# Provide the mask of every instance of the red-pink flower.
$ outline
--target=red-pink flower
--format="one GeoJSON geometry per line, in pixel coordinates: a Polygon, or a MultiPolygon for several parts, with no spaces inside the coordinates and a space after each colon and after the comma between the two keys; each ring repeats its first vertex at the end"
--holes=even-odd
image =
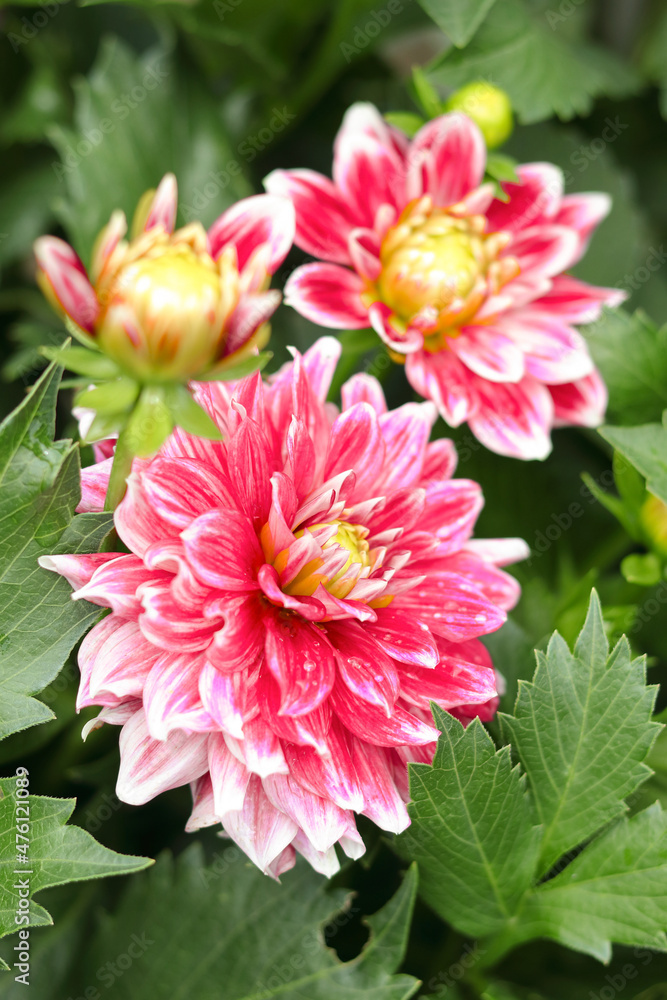
{"type": "Polygon", "coordinates": [[[89,277],[79,257],[67,243],[53,236],[40,237],[35,244],[39,283],[54,306],[97,342],[102,350],[121,365],[121,369],[140,379],[183,380],[234,364],[266,342],[269,332],[267,322],[281,300],[280,292],[268,289],[270,278],[289,252],[294,234],[294,210],[288,199],[265,194],[243,199],[224,212],[207,231],[198,221],[174,231],[177,209],[177,187],[174,175],[166,174],[154,195],[143,198],[137,210],[130,240],[126,240],[127,223],[123,211],[116,211],[99,235],[94,248],[89,277]]]}
{"type": "Polygon", "coordinates": [[[607,393],[582,337],[572,325],[596,320],[604,304],[617,305],[625,296],[620,290],[592,287],[564,273],[582,257],[592,231],[610,209],[610,199],[604,194],[563,195],[563,175],[556,166],[537,162],[518,167],[519,183],[503,184],[510,201],[496,199],[492,184],[483,184],[486,150],[479,128],[463,113],[446,114],[426,124],[410,142],[403,133],[386,123],[372,105],[356,104],[347,113],[334,146],[333,181],[310,170],[274,171],[265,181],[268,191],[290,197],[296,207],[296,244],[322,261],[297,268],[286,285],[286,302],[313,321],[329,328],[375,328],[395,360],[404,361],[408,380],[421,395],[432,400],[451,427],[467,422],[482,444],[502,454],[523,458],[543,458],[549,453],[551,428],[565,424],[595,426],[603,419],[607,393]]]}
{"type": "MultiPolygon", "coordinates": [[[[436,412],[431,403],[410,403],[388,412],[379,382],[365,374],[354,375],[342,388],[342,412],[325,400],[341,346],[326,336],[265,384],[257,373],[236,383],[195,385],[195,395],[223,432],[223,442],[198,439],[177,429],[154,459],[135,462],[125,497],[115,512],[116,531],[131,552],[46,557],[42,565],[67,577],[79,597],[111,609],[81,644],[78,706],[103,705],[99,720],[122,725],[118,797],[136,805],[185,782],[193,786],[194,806],[188,830],[219,823],[261,869],[276,876],[293,865],[296,850],[327,875],[337,870],[335,843],[354,858],[364,851],[353,814],[362,812],[385,830],[397,832],[407,827],[407,760],[430,760],[437,734],[428,708],[431,700],[463,719],[491,717],[497,705],[495,672],[479,637],[500,627],[519,594],[516,581],[497,567],[527,554],[522,541],[470,539],[483,500],[477,483],[452,477],[457,456],[450,440],[428,441],[436,412]]],[[[95,508],[105,494],[110,458],[84,471],[84,508],[95,508]]]]}

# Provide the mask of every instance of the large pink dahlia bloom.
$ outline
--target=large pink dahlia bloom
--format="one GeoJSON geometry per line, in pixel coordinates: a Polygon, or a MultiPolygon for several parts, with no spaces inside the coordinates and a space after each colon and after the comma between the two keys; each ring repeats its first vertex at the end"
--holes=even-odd
{"type": "MultiPolygon", "coordinates": [[[[188,829],[219,823],[261,869],[275,876],[293,865],[296,850],[327,875],[337,870],[336,843],[352,858],[364,852],[353,813],[363,813],[388,832],[407,827],[407,760],[430,761],[437,735],[429,710],[431,699],[465,721],[476,715],[488,720],[496,707],[496,680],[488,654],[478,637],[499,628],[519,595],[516,581],[497,567],[527,554],[521,540],[472,541],[471,534],[483,501],[477,483],[452,477],[457,456],[450,440],[427,441],[436,413],[431,403],[410,403],[388,412],[380,385],[369,375],[355,374],[342,389],[342,411],[324,401],[339,352],[338,341],[327,336],[265,384],[257,373],[236,383],[195,385],[196,396],[223,432],[224,442],[197,439],[177,429],[154,459],[135,462],[125,498],[115,512],[116,531],[131,552],[47,557],[42,564],[68,578],[79,597],[112,609],[85,638],[78,657],[82,675],[77,706],[103,705],[98,720],[121,725],[118,796],[137,805],[176,785],[192,784],[194,806],[188,829]]],[[[84,507],[94,507],[105,493],[109,459],[84,471],[84,507]]]]}
{"type": "Polygon", "coordinates": [[[562,171],[546,162],[519,166],[520,183],[504,184],[509,202],[496,199],[492,184],[482,184],[487,150],[478,127],[462,113],[449,113],[424,125],[411,143],[402,132],[386,123],[372,105],[356,104],[347,113],[334,146],[333,181],[310,170],[274,171],[264,182],[271,193],[289,196],[296,207],[296,244],[322,261],[297,268],[286,285],[286,302],[313,321],[329,328],[374,328],[397,360],[403,360],[409,382],[421,395],[432,400],[451,427],[467,422],[484,446],[502,454],[528,459],[549,454],[551,428],[563,424],[595,426],[603,419],[607,394],[582,337],[572,326],[597,319],[604,304],[617,305],[625,296],[620,290],[592,287],[562,272],[581,259],[593,230],[609,211],[610,199],[604,194],[563,195],[562,171]]]}
{"type": "Polygon", "coordinates": [[[265,194],[240,200],[220,216],[207,231],[196,221],[174,231],[177,209],[176,177],[167,173],[154,193],[148,192],[137,208],[129,241],[125,214],[118,209],[96,239],[89,274],[75,251],[59,237],[43,236],[34,243],[39,283],[52,304],[99,344],[100,348],[136,378],[185,379],[234,364],[266,342],[269,330],[267,322],[282,298],[279,291],[269,289],[270,278],[290,250],[294,233],[294,209],[288,199],[265,194]]]}

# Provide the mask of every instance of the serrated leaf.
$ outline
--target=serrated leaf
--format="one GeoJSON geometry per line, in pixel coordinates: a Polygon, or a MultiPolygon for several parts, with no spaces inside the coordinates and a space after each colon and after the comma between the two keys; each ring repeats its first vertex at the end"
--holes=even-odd
{"type": "Polygon", "coordinates": [[[564,121],[591,111],[594,98],[603,95],[620,97],[634,92],[640,85],[639,76],[624,63],[609,52],[597,46],[571,41],[560,32],[552,30],[542,11],[532,9],[521,0],[504,0],[493,7],[468,46],[462,50],[449,50],[429,76],[435,83],[456,88],[476,79],[487,79],[506,91],[521,123],[533,123],[550,117],[555,113],[564,121]]]}
{"type": "Polygon", "coordinates": [[[667,411],[663,416],[663,424],[647,424],[636,427],[615,427],[607,426],[600,428],[599,433],[610,443],[645,477],[647,489],[667,504],[667,411]]]}
{"type": "Polygon", "coordinates": [[[418,0],[425,11],[457,47],[465,46],[487,15],[496,0],[418,0]]]}
{"type": "Polygon", "coordinates": [[[399,851],[419,863],[422,896],[436,912],[460,931],[471,936],[485,936],[499,931],[515,911],[521,898],[530,885],[539,854],[539,829],[533,826],[525,779],[511,763],[509,746],[498,751],[477,718],[466,729],[450,715],[434,706],[435,723],[442,733],[432,765],[410,764],[411,826],[396,840],[399,851]]]}
{"type": "MultiPolygon", "coordinates": [[[[32,697],[54,679],[75,643],[99,615],[99,610],[86,602],[72,602],[67,581],[38,567],[38,557],[56,552],[80,497],[80,473],[77,448],[69,441],[52,442],[59,372],[53,364],[42,376],[20,406],[0,426],[0,738],[54,717],[48,708],[32,697]]],[[[80,534],[69,551],[97,551],[97,534],[80,534]]]]}
{"type": "Polygon", "coordinates": [[[612,942],[638,947],[643,946],[667,952],[667,815],[657,803],[630,819],[623,818],[590,845],[556,877],[540,885],[527,899],[511,932],[513,945],[535,937],[550,938],[570,948],[589,954],[603,962],[609,962],[612,942]]]}
{"type": "Polygon", "coordinates": [[[632,314],[620,309],[605,311],[599,320],[585,328],[584,333],[594,359],[601,372],[609,390],[608,420],[633,425],[658,420],[667,405],[667,325],[659,328],[640,310],[632,314]],[[627,350],[627,344],[632,344],[632,351],[627,350]]]}
{"type": "Polygon", "coordinates": [[[327,891],[327,882],[302,861],[282,878],[282,885],[270,880],[247,861],[237,848],[227,848],[218,869],[205,867],[201,847],[195,843],[176,860],[165,854],[150,873],[131,882],[114,916],[105,916],[81,963],[80,982],[73,984],[74,992],[95,979],[96,972],[112,957],[126,950],[132,934],[143,935],[144,950],[122,976],[113,983],[113,1000],[132,1000],[145,995],[154,1000],[220,1000],[222,983],[225,1000],[268,1000],[276,995],[288,1000],[405,1000],[414,994],[419,983],[409,975],[394,975],[404,955],[416,887],[416,871],[411,869],[395,896],[368,921],[372,935],[359,957],[343,964],[324,943],[322,928],[338,912],[338,924],[345,924],[345,893],[327,891]]]}
{"type": "Polygon", "coordinates": [[[102,846],[87,832],[78,827],[66,825],[75,807],[75,800],[30,795],[26,798],[16,798],[16,777],[0,779],[0,930],[0,937],[18,930],[15,917],[19,909],[21,883],[29,889],[29,925],[52,924],[49,912],[33,899],[35,893],[52,886],[141,870],[154,863],[148,858],[121,855],[102,846]],[[16,805],[28,802],[27,863],[17,862],[17,838],[17,823],[26,821],[16,815],[16,805]]]}
{"type": "Polygon", "coordinates": [[[572,654],[558,632],[553,635],[545,655],[538,653],[538,666],[532,682],[521,681],[514,716],[500,715],[503,737],[510,740],[527,773],[538,820],[543,827],[539,872],[546,873],[557,860],[628,809],[623,800],[651,775],[644,760],[660,728],[650,721],[656,690],[645,686],[645,657],[631,659],[629,644],[623,637],[610,655],[599,600],[593,591],[586,621],[572,654]]]}

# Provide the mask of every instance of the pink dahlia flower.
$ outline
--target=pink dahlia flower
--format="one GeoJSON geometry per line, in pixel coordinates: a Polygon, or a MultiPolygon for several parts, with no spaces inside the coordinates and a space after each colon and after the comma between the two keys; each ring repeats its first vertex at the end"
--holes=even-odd
{"type": "Polygon", "coordinates": [[[432,400],[451,427],[467,422],[481,443],[498,453],[527,459],[544,457],[550,452],[550,429],[563,424],[594,426],[601,422],[606,405],[606,389],[574,324],[596,320],[604,304],[617,305],[625,296],[620,290],[592,287],[562,272],[581,259],[593,230],[610,209],[610,199],[605,194],[563,195],[562,171],[546,162],[519,166],[520,183],[503,185],[510,201],[497,200],[492,184],[483,184],[486,150],[479,128],[462,113],[447,114],[426,124],[410,142],[402,132],[387,124],[372,105],[356,104],[347,113],[334,146],[333,181],[310,170],[274,171],[265,181],[268,191],[292,198],[297,217],[295,242],[322,261],[297,268],[285,287],[286,302],[312,321],[330,328],[375,328],[395,360],[404,361],[407,378],[420,395],[432,400]]]}
{"type": "MultiPolygon", "coordinates": [[[[431,699],[463,720],[492,717],[497,702],[494,670],[479,637],[500,627],[518,596],[518,584],[497,566],[526,555],[521,540],[471,540],[472,529],[483,502],[477,483],[452,477],[457,456],[450,440],[427,441],[436,413],[431,403],[410,403],[388,412],[379,383],[366,374],[354,375],[342,388],[342,412],[325,400],[340,349],[337,340],[326,336],[266,384],[257,373],[236,383],[195,385],[196,398],[223,431],[224,442],[197,439],[177,429],[154,459],[135,462],[126,495],[115,512],[116,531],[131,552],[48,556],[41,564],[67,577],[79,597],[112,609],[83,640],[79,655],[81,678],[77,707],[104,706],[96,721],[121,725],[118,798],[138,805],[171,788],[190,782],[195,800],[188,830],[219,823],[261,869],[276,877],[294,864],[296,850],[324,874],[337,870],[336,843],[352,858],[364,852],[353,814],[361,812],[389,832],[407,827],[407,760],[431,760],[437,735],[429,710],[431,699]]],[[[109,460],[84,470],[84,506],[91,508],[106,491],[109,460]]]]}
{"type": "Polygon", "coordinates": [[[268,289],[270,278],[291,248],[294,232],[294,211],[289,199],[264,194],[241,200],[222,214],[207,232],[198,221],[174,231],[177,208],[176,178],[168,173],[154,193],[144,197],[137,208],[130,241],[124,239],[128,227],[124,213],[116,210],[95,243],[89,276],[75,251],[61,239],[51,236],[40,237],[35,244],[39,283],[52,304],[86,333],[93,336],[101,349],[135,377],[183,380],[231,365],[264,344],[270,334],[267,322],[281,300],[280,292],[268,289]]]}

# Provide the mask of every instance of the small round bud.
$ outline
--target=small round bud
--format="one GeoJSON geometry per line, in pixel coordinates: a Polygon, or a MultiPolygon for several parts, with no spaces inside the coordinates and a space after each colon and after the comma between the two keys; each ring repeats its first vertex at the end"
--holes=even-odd
{"type": "Polygon", "coordinates": [[[508,96],[504,91],[483,80],[468,84],[451,95],[446,104],[446,111],[461,111],[477,124],[482,133],[488,148],[493,149],[505,142],[513,130],[513,117],[511,104],[508,96]]]}

